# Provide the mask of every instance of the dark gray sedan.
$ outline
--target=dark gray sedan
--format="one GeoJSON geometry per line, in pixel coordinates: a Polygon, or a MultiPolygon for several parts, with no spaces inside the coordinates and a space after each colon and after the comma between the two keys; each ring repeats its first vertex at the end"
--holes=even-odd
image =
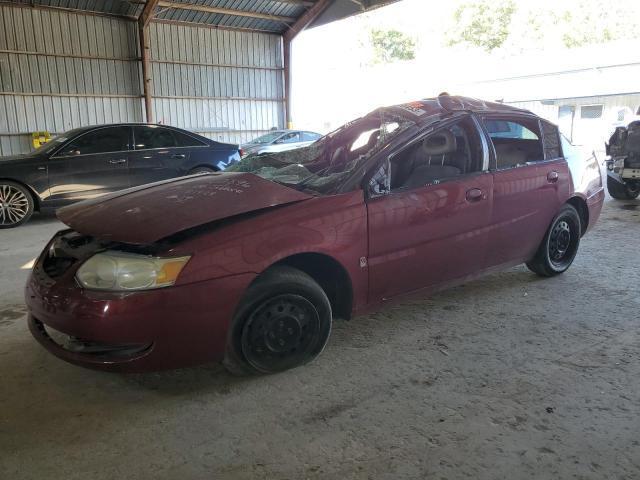
{"type": "Polygon", "coordinates": [[[79,128],[66,132],[29,154],[0,158],[0,228],[16,227],[26,222],[34,211],[43,211],[130,187],[190,174],[219,171],[240,159],[238,146],[214,141],[199,135],[173,127],[148,124],[117,124],[79,128]]]}

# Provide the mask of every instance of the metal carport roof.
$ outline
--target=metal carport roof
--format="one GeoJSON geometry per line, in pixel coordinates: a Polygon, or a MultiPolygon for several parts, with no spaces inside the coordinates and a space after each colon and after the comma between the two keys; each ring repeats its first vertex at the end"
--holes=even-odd
{"type": "Polygon", "coordinates": [[[320,11],[305,27],[310,27],[332,22],[362,12],[398,1],[399,0],[0,0],[3,3],[14,3],[27,5],[38,8],[51,8],[111,15],[133,19],[138,19],[148,3],[154,5],[152,15],[155,21],[203,24],[209,26],[269,32],[283,34],[314,6],[320,11]]]}

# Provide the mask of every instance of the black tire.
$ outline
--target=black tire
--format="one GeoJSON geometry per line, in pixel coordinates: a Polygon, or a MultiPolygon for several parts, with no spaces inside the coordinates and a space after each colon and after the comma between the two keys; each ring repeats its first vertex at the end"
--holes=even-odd
{"type": "Polygon", "coordinates": [[[214,169],[207,167],[197,167],[190,171],[189,171],[188,175],[202,174],[205,173],[214,173],[215,171],[214,169]]]}
{"type": "Polygon", "coordinates": [[[581,222],[579,214],[573,206],[565,204],[553,220],[533,260],[526,264],[529,269],[540,276],[551,277],[565,272],[573,263],[579,247],[581,235],[581,222]]]}
{"type": "Polygon", "coordinates": [[[324,348],[330,335],[332,323],[332,314],[330,302],[324,291],[309,275],[292,267],[278,266],[270,269],[257,279],[247,291],[235,316],[230,331],[224,365],[232,374],[262,374],[275,373],[306,364],[318,356],[324,348]]]}
{"type": "Polygon", "coordinates": [[[640,195],[640,182],[635,182],[621,183],[607,175],[607,189],[612,198],[619,200],[632,200],[636,198],[640,195]]]}
{"type": "Polygon", "coordinates": [[[27,222],[32,215],[34,210],[34,200],[32,195],[27,188],[17,183],[10,181],[0,180],[0,229],[15,228],[27,222]]]}

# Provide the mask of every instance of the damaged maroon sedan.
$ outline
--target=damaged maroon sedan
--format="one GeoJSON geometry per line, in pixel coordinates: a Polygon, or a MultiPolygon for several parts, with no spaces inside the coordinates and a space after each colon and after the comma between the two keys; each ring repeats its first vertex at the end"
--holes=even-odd
{"type": "Polygon", "coordinates": [[[55,235],[37,260],[26,288],[30,330],[38,341],[59,358],[84,366],[117,371],[148,371],[222,360],[233,372],[271,373],[302,365],[316,357],[328,342],[333,318],[348,318],[413,291],[432,291],[523,262],[538,275],[554,276],[567,270],[575,258],[581,238],[596,222],[605,196],[596,159],[581,160],[555,126],[529,112],[503,105],[461,97],[441,97],[377,110],[338,129],[308,147],[294,151],[247,157],[224,173],[191,176],[130,189],[61,209],[57,216],[71,228],[55,235]]]}

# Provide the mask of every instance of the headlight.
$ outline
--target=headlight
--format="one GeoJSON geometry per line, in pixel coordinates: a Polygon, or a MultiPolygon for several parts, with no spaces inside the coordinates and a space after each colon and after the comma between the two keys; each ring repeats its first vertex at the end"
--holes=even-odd
{"type": "Polygon", "coordinates": [[[120,291],[145,290],[170,286],[174,284],[179,274],[190,258],[189,256],[172,258],[161,258],[115,251],[106,251],[95,255],[90,258],[77,270],[76,277],[79,283],[87,289],[120,291]]]}
{"type": "Polygon", "coordinates": [[[620,169],[624,169],[624,166],[625,160],[623,157],[622,159],[618,159],[614,160],[613,164],[614,168],[620,169]]]}

